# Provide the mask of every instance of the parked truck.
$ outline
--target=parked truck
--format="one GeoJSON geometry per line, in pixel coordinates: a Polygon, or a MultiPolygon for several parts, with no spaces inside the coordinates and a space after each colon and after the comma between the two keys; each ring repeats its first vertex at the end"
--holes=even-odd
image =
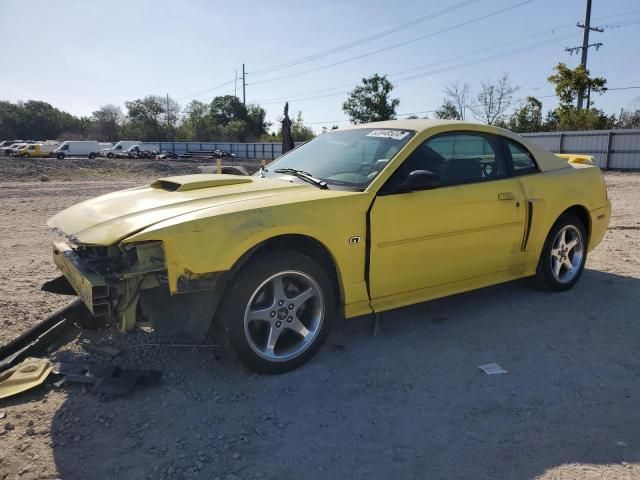
{"type": "Polygon", "coordinates": [[[28,145],[22,148],[18,152],[19,156],[26,158],[38,158],[49,157],[51,154],[58,146],[57,144],[43,143],[37,143],[28,145]]]}
{"type": "Polygon", "coordinates": [[[64,141],[60,146],[53,151],[52,155],[59,159],[62,159],[69,156],[94,158],[100,155],[100,147],[98,141],[64,141]]]}
{"type": "Polygon", "coordinates": [[[140,144],[142,142],[138,141],[123,140],[118,142],[110,148],[104,148],[100,151],[100,155],[105,157],[112,158],[118,154],[118,153],[122,153],[127,151],[132,146],[140,144]]]}

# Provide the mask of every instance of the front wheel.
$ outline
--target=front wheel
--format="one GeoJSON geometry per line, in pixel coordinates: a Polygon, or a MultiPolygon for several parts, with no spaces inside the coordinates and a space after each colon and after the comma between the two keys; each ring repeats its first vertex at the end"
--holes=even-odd
{"type": "Polygon", "coordinates": [[[218,311],[216,320],[219,325],[230,349],[242,364],[259,373],[283,373],[298,367],[308,361],[319,349],[328,335],[336,312],[334,288],[325,270],[315,260],[295,251],[281,251],[254,259],[244,267],[231,282],[218,311]]]}
{"type": "Polygon", "coordinates": [[[57,154],[56,158],[61,160],[65,158],[65,154],[61,153],[59,154],[57,154]]]}
{"type": "Polygon", "coordinates": [[[564,291],[570,289],[579,279],[583,271],[587,254],[587,238],[586,229],[582,222],[575,216],[566,214],[561,216],[552,228],[545,242],[536,273],[536,278],[539,285],[555,291],[564,291]]]}

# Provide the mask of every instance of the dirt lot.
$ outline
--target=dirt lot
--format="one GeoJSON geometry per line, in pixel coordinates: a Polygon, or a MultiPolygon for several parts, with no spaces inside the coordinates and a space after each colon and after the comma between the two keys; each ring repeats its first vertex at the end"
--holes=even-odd
{"type": "MultiPolygon", "coordinates": [[[[80,346],[84,339],[116,346],[124,350],[114,361],[117,365],[163,369],[162,385],[141,389],[128,398],[100,399],[78,387],[46,387],[0,403],[0,471],[0,479],[75,479],[204,478],[208,479],[441,478],[590,478],[640,479],[640,357],[640,175],[611,174],[606,177],[614,207],[612,225],[603,243],[590,255],[582,281],[570,293],[554,294],[537,291],[525,280],[398,310],[385,315],[380,335],[371,338],[369,318],[351,320],[334,332],[327,345],[310,364],[285,376],[257,376],[240,369],[220,349],[144,346],[156,342],[152,334],[86,333],[56,354],[57,358],[106,362],[105,358],[87,352],[80,346]],[[496,361],[509,371],[507,375],[485,376],[476,366],[496,361]]],[[[41,283],[57,275],[50,261],[50,235],[44,221],[64,207],[97,194],[138,184],[157,176],[187,171],[198,166],[164,162],[163,166],[73,164],[74,170],[35,163],[18,168],[0,160],[0,247],[4,253],[0,266],[0,344],[69,300],[40,292],[41,283]],[[45,173],[50,181],[38,180],[45,173]]]]}

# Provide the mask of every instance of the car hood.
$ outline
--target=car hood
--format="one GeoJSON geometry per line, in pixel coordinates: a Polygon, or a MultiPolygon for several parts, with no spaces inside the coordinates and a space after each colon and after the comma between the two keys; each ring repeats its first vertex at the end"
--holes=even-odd
{"type": "Polygon", "coordinates": [[[242,203],[277,196],[294,195],[303,191],[318,190],[314,186],[291,182],[284,179],[269,179],[253,177],[211,174],[197,174],[162,178],[146,186],[115,192],[84,201],[64,210],[53,217],[47,222],[49,226],[77,244],[110,245],[155,224],[187,213],[233,203],[242,203]]]}

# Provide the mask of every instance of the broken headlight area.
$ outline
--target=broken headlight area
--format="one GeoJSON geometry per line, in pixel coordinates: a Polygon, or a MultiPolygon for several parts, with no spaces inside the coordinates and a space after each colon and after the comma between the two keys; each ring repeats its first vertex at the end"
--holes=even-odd
{"type": "MultiPolygon", "coordinates": [[[[68,293],[71,289],[79,296],[94,316],[105,316],[117,319],[123,327],[125,313],[136,307],[138,294],[142,289],[156,287],[166,282],[166,268],[162,242],[146,242],[108,246],[73,245],[63,242],[54,242],[54,261],[63,273],[65,281],[55,280],[44,285],[42,289],[56,293],[68,293]]],[[[135,315],[128,314],[134,319],[135,315]]]]}

